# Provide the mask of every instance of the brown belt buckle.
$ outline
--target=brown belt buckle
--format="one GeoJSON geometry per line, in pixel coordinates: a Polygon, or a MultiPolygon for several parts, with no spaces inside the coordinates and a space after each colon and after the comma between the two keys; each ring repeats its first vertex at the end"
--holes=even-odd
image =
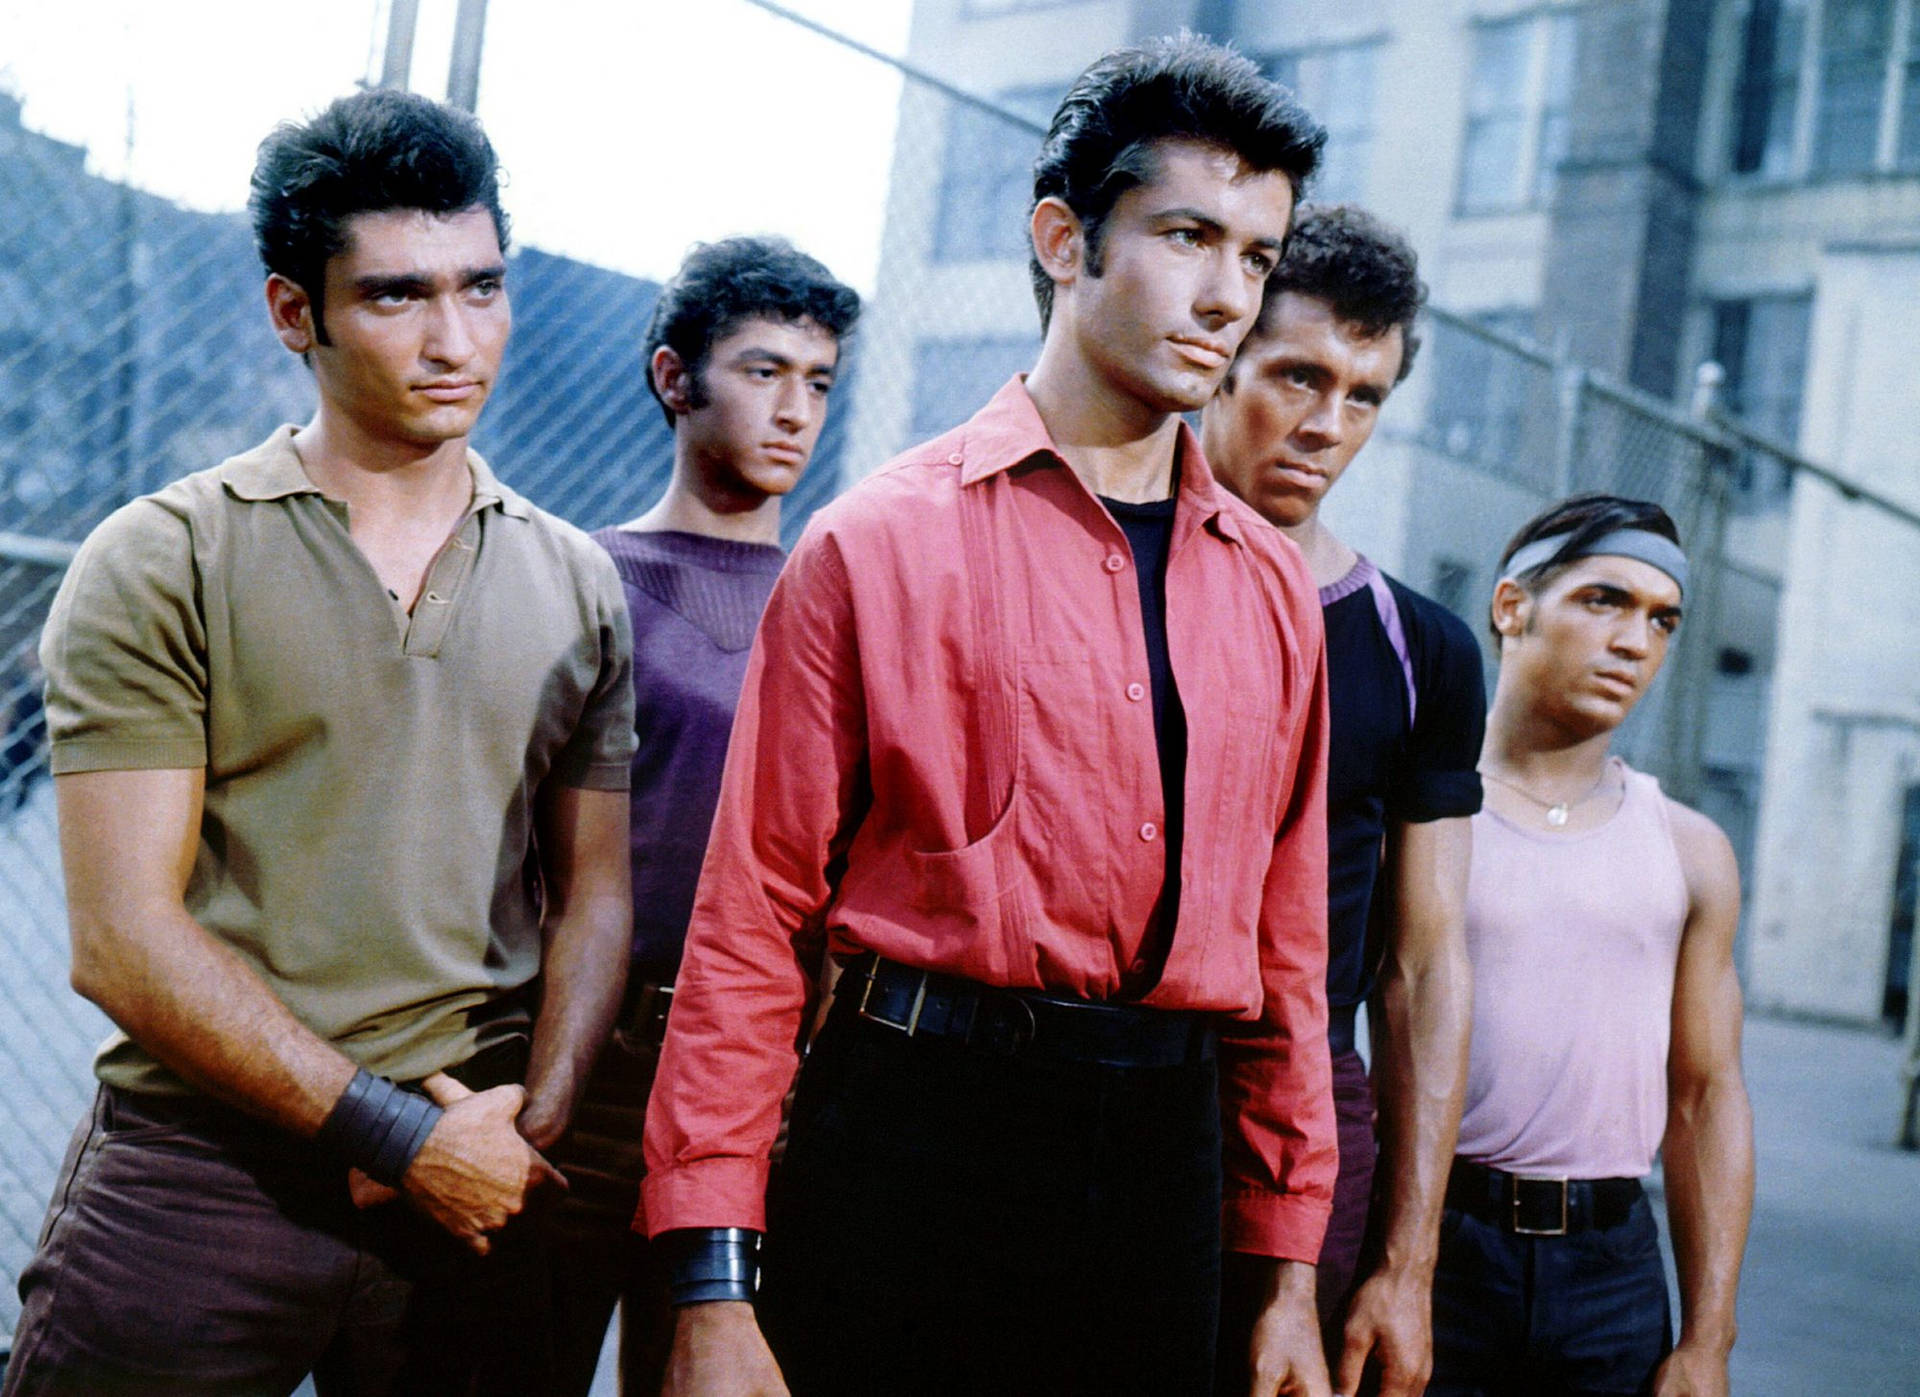
{"type": "Polygon", "coordinates": [[[907,1019],[904,1023],[892,1020],[869,1008],[869,1000],[876,982],[876,972],[880,963],[877,958],[869,965],[858,1007],[860,1016],[878,1024],[900,1031],[910,1038],[915,1034],[926,996],[930,972],[921,970],[907,1019]]]}
{"type": "Polygon", "coordinates": [[[1565,1236],[1568,1230],[1568,1209],[1569,1181],[1566,1177],[1549,1178],[1516,1176],[1511,1177],[1511,1230],[1515,1235],[1548,1237],[1565,1236]],[[1559,1218],[1557,1226],[1535,1227],[1524,1225],[1522,1218],[1522,1199],[1523,1185],[1554,1185],[1558,1190],[1559,1218]]]}

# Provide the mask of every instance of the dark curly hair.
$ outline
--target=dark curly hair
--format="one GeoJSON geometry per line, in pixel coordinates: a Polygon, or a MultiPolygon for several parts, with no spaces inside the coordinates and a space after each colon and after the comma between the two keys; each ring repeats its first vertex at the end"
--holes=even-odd
{"type": "MultiPolygon", "coordinates": [[[[1272,82],[1248,58],[1193,34],[1157,37],[1107,53],[1079,75],[1056,110],[1035,165],[1031,209],[1050,196],[1063,200],[1084,228],[1087,274],[1096,277],[1102,274],[1101,242],[1105,223],[1123,192],[1151,181],[1158,172],[1154,146],[1166,140],[1189,140],[1230,150],[1256,172],[1285,172],[1296,194],[1317,165],[1326,134],[1286,89],[1272,82]]],[[[1054,285],[1034,256],[1029,271],[1044,331],[1051,317],[1054,285]]]]}
{"type": "Polygon", "coordinates": [[[379,88],[337,99],[309,122],[280,124],[261,142],[250,186],[249,207],[257,251],[267,272],[285,277],[302,288],[311,302],[316,341],[327,345],[323,298],[326,262],[346,248],[346,224],[354,215],[400,209],[445,216],[481,207],[490,215],[503,252],[508,244],[508,220],[500,204],[498,160],[480,124],[471,114],[412,93],[379,88]]]}
{"type": "MultiPolygon", "coordinates": [[[[1515,581],[1531,592],[1539,589],[1576,560],[1590,543],[1620,529],[1649,531],[1681,545],[1679,530],[1669,514],[1658,503],[1600,493],[1584,493],[1567,498],[1541,512],[1521,526],[1501,552],[1496,576],[1504,575],[1509,560],[1522,548],[1541,538],[1559,538],[1561,544],[1547,560],[1516,576],[1515,581]]],[[[1500,638],[1497,628],[1492,628],[1496,645],[1500,638]]]]}
{"type": "MultiPolygon", "coordinates": [[[[835,279],[823,264],[782,239],[771,237],[738,237],[696,246],[660,292],[645,337],[642,363],[650,366],[655,351],[662,345],[672,348],[689,369],[691,405],[702,408],[707,402],[702,376],[712,345],[749,319],[768,318],[791,322],[811,320],[838,340],[850,334],[860,314],[859,294],[835,279]]],[[[660,395],[649,368],[646,379],[671,428],[675,417],[660,395]]]]}
{"type": "Polygon", "coordinates": [[[1417,254],[1403,234],[1356,205],[1335,205],[1303,205],[1297,213],[1283,257],[1268,280],[1261,314],[1248,338],[1255,339],[1268,331],[1279,292],[1292,292],[1326,302],[1339,320],[1357,328],[1370,337],[1382,336],[1397,326],[1402,331],[1403,353],[1395,384],[1410,374],[1420,343],[1415,324],[1429,292],[1418,274],[1417,254]]]}

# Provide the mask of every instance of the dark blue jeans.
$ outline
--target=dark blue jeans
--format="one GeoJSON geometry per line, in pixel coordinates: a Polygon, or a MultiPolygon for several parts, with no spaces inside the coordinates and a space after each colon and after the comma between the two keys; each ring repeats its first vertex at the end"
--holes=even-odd
{"type": "Polygon", "coordinates": [[[1209,1390],[1217,1316],[1222,1161],[1215,1065],[1211,1060],[1169,1068],[1118,1068],[982,1055],[949,1041],[914,1038],[848,1014],[843,1000],[814,1044],[800,1075],[786,1151],[771,1184],[759,1316],[795,1397],[866,1394],[1203,1394],[1209,1390]]]}
{"type": "Polygon", "coordinates": [[[1435,1366],[1427,1397],[1625,1397],[1650,1391],[1655,1370],[1671,1349],[1669,1301],[1656,1227],[1648,1200],[1642,1196],[1619,1225],[1561,1237],[1518,1236],[1450,1207],[1444,1212],[1434,1292],[1435,1366]]]}

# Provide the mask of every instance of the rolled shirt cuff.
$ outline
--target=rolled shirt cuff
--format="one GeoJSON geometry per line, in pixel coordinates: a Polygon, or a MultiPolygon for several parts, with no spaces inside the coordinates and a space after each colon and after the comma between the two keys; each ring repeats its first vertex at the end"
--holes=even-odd
{"type": "Polygon", "coordinates": [[[1228,1192],[1222,1203],[1222,1249],[1317,1265],[1332,1208],[1332,1199],[1306,1195],[1245,1190],[1228,1192]]]}

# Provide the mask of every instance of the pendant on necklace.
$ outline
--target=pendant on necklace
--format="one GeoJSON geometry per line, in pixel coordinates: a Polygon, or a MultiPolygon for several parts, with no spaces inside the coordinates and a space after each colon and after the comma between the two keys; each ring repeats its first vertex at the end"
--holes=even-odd
{"type": "Polygon", "coordinates": [[[1556,828],[1564,826],[1567,822],[1569,817],[1569,810],[1567,804],[1559,803],[1551,806],[1546,812],[1545,817],[1547,823],[1556,828]]]}

